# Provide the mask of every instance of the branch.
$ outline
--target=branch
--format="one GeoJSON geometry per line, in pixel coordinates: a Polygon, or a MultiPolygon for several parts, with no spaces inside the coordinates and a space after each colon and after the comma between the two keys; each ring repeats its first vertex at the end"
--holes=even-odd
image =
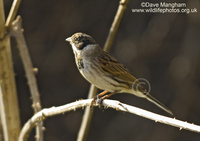
{"type": "Polygon", "coordinates": [[[3,133],[4,140],[7,141],[9,140],[9,134],[7,125],[6,112],[4,104],[3,95],[2,88],[1,84],[2,86],[1,82],[0,80],[0,107],[1,115],[0,113],[2,126],[4,132],[3,133]]]}
{"type": "MultiPolygon", "coordinates": [[[[153,120],[156,122],[158,122],[176,127],[187,130],[195,132],[200,133],[200,126],[189,123],[172,118],[168,117],[153,113],[149,111],[144,110],[140,108],[121,103],[121,102],[114,100],[105,99],[102,104],[103,104],[104,107],[108,108],[112,108],[117,110],[118,111],[122,111],[134,114],[148,119],[153,120]]],[[[66,113],[64,112],[74,111],[79,108],[84,108],[82,107],[90,106],[92,99],[85,99],[87,100],[82,100],[74,102],[61,106],[57,107],[47,108],[42,110],[36,114],[30,119],[27,121],[21,131],[18,141],[23,141],[27,140],[29,133],[34,126],[39,122],[47,118],[48,117],[54,116],[56,115],[66,113]]],[[[100,106],[97,104],[93,105],[96,106],[100,106]]]]}
{"type": "MultiPolygon", "coordinates": [[[[28,79],[28,84],[30,89],[32,100],[32,107],[35,113],[39,112],[41,109],[41,104],[40,99],[39,92],[35,76],[34,68],[33,67],[29,53],[27,47],[25,39],[23,33],[22,24],[22,20],[20,16],[18,16],[14,22],[12,24],[10,29],[10,33],[15,36],[17,43],[17,44],[24,67],[26,73],[27,81],[28,79]]],[[[43,123],[41,122],[37,125],[36,132],[36,137],[35,137],[37,141],[43,141],[43,123]]]]}
{"type": "MultiPolygon", "coordinates": [[[[83,119],[82,118],[81,126],[78,133],[77,141],[82,141],[86,140],[87,135],[89,130],[90,125],[93,114],[93,107],[89,108],[91,107],[86,107],[84,112],[83,119]]],[[[91,84],[88,96],[88,99],[90,99],[94,97],[95,97],[95,96],[97,93],[97,88],[93,85],[91,84]]]]}
{"type": "MultiPolygon", "coordinates": [[[[121,20],[124,12],[128,3],[129,0],[121,0],[119,4],[119,6],[116,14],[114,20],[110,29],[110,31],[105,44],[104,49],[105,51],[109,52],[112,43],[114,39],[119,26],[121,20]]],[[[87,133],[88,133],[91,121],[91,120],[93,113],[90,109],[89,107],[86,107],[83,117],[80,129],[79,130],[77,141],[82,141],[86,140],[87,133]]],[[[88,96],[88,100],[89,98],[93,98],[97,93],[97,88],[93,85],[91,84],[88,96]]]]}
{"type": "MultiPolygon", "coordinates": [[[[6,33],[5,21],[4,4],[4,0],[0,0],[0,74],[1,88],[3,96],[1,100],[1,105],[4,107],[1,107],[0,114],[2,117],[4,114],[4,118],[6,118],[1,125],[5,127],[0,128],[1,129],[3,129],[4,137],[4,141],[16,141],[20,132],[20,119],[18,102],[16,86],[14,70],[13,65],[11,49],[10,42],[10,36],[6,36],[5,31],[6,33]]],[[[0,131],[1,135],[2,131],[0,131]]],[[[1,141],[2,137],[0,137],[1,141]]]]}
{"type": "Polygon", "coordinates": [[[11,24],[14,20],[18,10],[19,6],[21,2],[21,0],[14,0],[11,7],[9,14],[7,18],[5,26],[8,27],[10,27],[11,24]]]}
{"type": "Polygon", "coordinates": [[[124,12],[126,8],[129,1],[130,0],[120,0],[118,9],[115,17],[109,32],[109,34],[107,38],[106,42],[104,46],[104,50],[108,52],[109,52],[110,49],[112,44],[117,31],[122,18],[124,12]]]}

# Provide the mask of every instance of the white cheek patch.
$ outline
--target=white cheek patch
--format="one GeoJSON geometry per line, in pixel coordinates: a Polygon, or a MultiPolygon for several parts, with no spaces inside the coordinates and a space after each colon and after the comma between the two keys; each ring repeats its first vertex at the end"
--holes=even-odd
{"type": "Polygon", "coordinates": [[[73,42],[72,47],[74,54],[80,55],[80,50],[78,50],[74,44],[73,42]]]}

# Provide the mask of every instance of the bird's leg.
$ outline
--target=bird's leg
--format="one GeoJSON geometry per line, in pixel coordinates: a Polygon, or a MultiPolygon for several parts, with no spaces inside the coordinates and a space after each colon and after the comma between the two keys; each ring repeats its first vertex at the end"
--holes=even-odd
{"type": "MultiPolygon", "coordinates": [[[[115,92],[111,92],[113,93],[110,93],[106,95],[105,94],[101,95],[103,97],[97,97],[96,101],[99,105],[99,108],[102,109],[103,109],[103,105],[102,104],[103,100],[108,98],[113,95],[117,93],[115,92]]],[[[99,96],[101,94],[100,92],[99,96]]]]}
{"type": "Polygon", "coordinates": [[[103,96],[96,101],[99,103],[99,106],[100,104],[99,108],[102,109],[102,104],[103,100],[108,98],[113,95],[117,93],[115,92],[111,92],[113,93],[110,93],[106,95],[103,96]]]}
{"type": "Polygon", "coordinates": [[[103,102],[103,99],[106,99],[115,94],[116,94],[116,92],[112,92],[112,93],[105,95],[99,99],[102,99],[103,102]]]}
{"type": "Polygon", "coordinates": [[[95,97],[99,98],[103,96],[108,93],[108,91],[104,91],[102,92],[95,97]]]}
{"type": "Polygon", "coordinates": [[[91,105],[92,107],[94,103],[97,99],[97,102],[100,98],[101,97],[105,95],[107,92],[108,94],[108,91],[104,91],[94,97],[91,103],[91,105]]]}

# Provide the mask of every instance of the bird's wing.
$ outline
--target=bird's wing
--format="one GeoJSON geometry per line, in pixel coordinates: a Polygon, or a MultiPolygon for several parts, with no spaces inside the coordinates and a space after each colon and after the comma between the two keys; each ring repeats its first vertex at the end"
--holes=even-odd
{"type": "Polygon", "coordinates": [[[108,54],[109,53],[103,52],[102,54],[98,56],[98,60],[100,64],[102,70],[108,74],[110,78],[111,77],[115,80],[121,83],[126,85],[127,86],[131,87],[133,91],[133,94],[137,95],[137,96],[145,98],[158,106],[170,114],[173,115],[173,113],[163,104],[148,93],[145,88],[141,86],[139,81],[132,75],[129,72],[124,66],[113,57],[108,54]],[[134,86],[133,84],[134,82],[134,86]]]}
{"type": "Polygon", "coordinates": [[[132,75],[130,73],[124,66],[123,64],[122,64],[113,57],[108,54],[109,53],[102,51],[104,52],[97,57],[98,59],[98,63],[99,61],[102,70],[114,78],[119,79],[119,80],[127,82],[132,83],[136,81],[137,81],[135,77],[132,75]]]}

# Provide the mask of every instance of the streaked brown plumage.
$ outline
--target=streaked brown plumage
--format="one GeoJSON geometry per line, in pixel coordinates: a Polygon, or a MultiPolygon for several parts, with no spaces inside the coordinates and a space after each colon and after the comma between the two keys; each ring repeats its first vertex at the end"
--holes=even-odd
{"type": "Polygon", "coordinates": [[[101,98],[105,98],[109,97],[109,93],[108,95],[106,95],[108,91],[112,94],[111,95],[115,93],[128,93],[133,94],[139,97],[145,98],[172,115],[172,112],[163,104],[153,97],[142,87],[137,79],[132,75],[130,73],[121,63],[102,49],[91,36],[88,35],[83,33],[76,33],[70,37],[66,39],[72,46],[73,51],[75,55],[75,60],[78,68],[83,77],[98,88],[104,90],[106,90],[100,94],[101,98]]]}

